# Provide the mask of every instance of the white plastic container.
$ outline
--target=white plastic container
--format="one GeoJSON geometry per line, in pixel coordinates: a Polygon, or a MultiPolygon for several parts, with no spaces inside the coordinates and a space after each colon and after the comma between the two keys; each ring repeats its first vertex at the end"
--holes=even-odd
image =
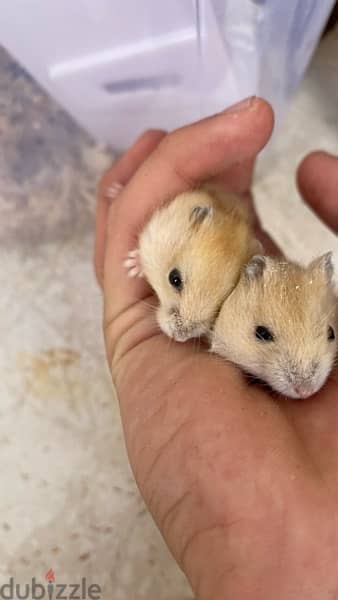
{"type": "Polygon", "coordinates": [[[73,116],[79,122],[97,138],[110,143],[115,147],[125,147],[146,127],[161,127],[170,129],[223,109],[237,100],[252,94],[262,95],[272,102],[279,119],[284,112],[291,95],[302,77],[333,4],[334,0],[75,0],[2,0],[0,12],[0,41],[73,116]]]}

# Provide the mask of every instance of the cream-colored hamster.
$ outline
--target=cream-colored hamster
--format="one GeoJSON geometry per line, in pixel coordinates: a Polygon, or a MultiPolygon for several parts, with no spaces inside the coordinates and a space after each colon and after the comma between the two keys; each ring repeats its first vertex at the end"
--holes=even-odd
{"type": "Polygon", "coordinates": [[[332,281],[333,272],[332,253],[327,253],[304,268],[292,263],[261,256],[253,257],[244,270],[238,285],[223,305],[217,318],[212,336],[211,350],[242,367],[244,371],[265,381],[275,390],[286,396],[294,398],[305,398],[317,392],[325,382],[332,368],[336,353],[336,301],[332,281]]]}
{"type": "Polygon", "coordinates": [[[260,251],[260,244],[254,238],[249,217],[241,201],[237,196],[228,194],[216,187],[209,185],[197,190],[180,194],[169,204],[156,211],[140,235],[138,250],[131,252],[125,263],[130,276],[143,275],[157,294],[159,301],[157,316],[158,323],[163,332],[178,341],[200,336],[208,332],[222,303],[232,290],[239,279],[241,268],[254,254],[260,251]]]}

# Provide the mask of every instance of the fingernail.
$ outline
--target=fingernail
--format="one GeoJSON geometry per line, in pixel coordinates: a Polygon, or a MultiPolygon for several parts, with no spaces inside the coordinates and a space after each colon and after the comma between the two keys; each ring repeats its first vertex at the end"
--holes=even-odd
{"type": "Polygon", "coordinates": [[[222,114],[237,113],[242,111],[247,110],[252,107],[256,99],[256,97],[254,94],[253,96],[246,98],[239,102],[227,108],[223,111],[222,110],[222,114]]]}

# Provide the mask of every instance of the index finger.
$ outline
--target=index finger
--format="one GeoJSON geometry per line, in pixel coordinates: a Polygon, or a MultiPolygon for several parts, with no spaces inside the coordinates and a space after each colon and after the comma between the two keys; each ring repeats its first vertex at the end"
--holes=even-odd
{"type": "Polygon", "coordinates": [[[226,170],[239,163],[254,158],[264,146],[270,137],[273,125],[273,114],[269,103],[257,98],[252,98],[240,107],[221,113],[175,131],[166,136],[145,161],[122,192],[116,205],[112,217],[108,220],[107,247],[105,259],[104,291],[105,299],[105,317],[109,322],[145,295],[144,283],[127,278],[122,264],[128,252],[137,245],[138,234],[154,209],[179,193],[192,188],[204,181],[221,174],[226,170]]]}
{"type": "Polygon", "coordinates": [[[338,178],[338,157],[322,151],[316,151],[308,155],[302,162],[299,167],[297,175],[297,181],[299,189],[304,199],[317,214],[322,221],[336,233],[338,232],[338,204],[337,200],[338,178]]]}
{"type": "Polygon", "coordinates": [[[161,130],[146,130],[135,142],[130,149],[121,156],[104,175],[99,184],[97,199],[95,235],[94,265],[97,281],[102,288],[103,282],[103,271],[106,240],[106,229],[109,205],[110,204],[106,197],[107,189],[114,183],[125,185],[143,161],[167,133],[161,130]]]}

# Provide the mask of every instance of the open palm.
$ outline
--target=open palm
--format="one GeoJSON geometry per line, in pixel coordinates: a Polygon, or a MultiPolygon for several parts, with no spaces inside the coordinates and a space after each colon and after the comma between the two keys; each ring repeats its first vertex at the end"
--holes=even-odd
{"type": "MultiPolygon", "coordinates": [[[[250,100],[245,107],[220,114],[167,135],[158,131],[147,132],[113,167],[103,178],[99,190],[95,265],[98,278],[104,290],[104,326],[107,354],[119,400],[129,458],[141,492],[170,549],[189,579],[197,597],[202,600],[256,600],[274,599],[321,600],[338,598],[338,438],[336,431],[338,418],[338,382],[335,372],[322,392],[305,401],[276,401],[266,389],[248,384],[239,370],[207,352],[199,351],[193,342],[183,344],[171,343],[157,329],[149,305],[155,301],[143,281],[131,281],[125,275],[122,264],[127,252],[136,245],[137,234],[155,208],[178,193],[214,176],[227,187],[242,194],[247,202],[255,156],[270,137],[273,122],[271,108],[262,100],[250,100]],[[115,181],[125,184],[124,192],[109,206],[105,198],[105,189],[115,181]]],[[[304,161],[299,172],[299,186],[306,199],[334,229],[338,224],[338,210],[334,204],[338,180],[338,160],[318,152],[304,161]]],[[[271,244],[265,233],[260,232],[265,248],[271,244]]]]}

